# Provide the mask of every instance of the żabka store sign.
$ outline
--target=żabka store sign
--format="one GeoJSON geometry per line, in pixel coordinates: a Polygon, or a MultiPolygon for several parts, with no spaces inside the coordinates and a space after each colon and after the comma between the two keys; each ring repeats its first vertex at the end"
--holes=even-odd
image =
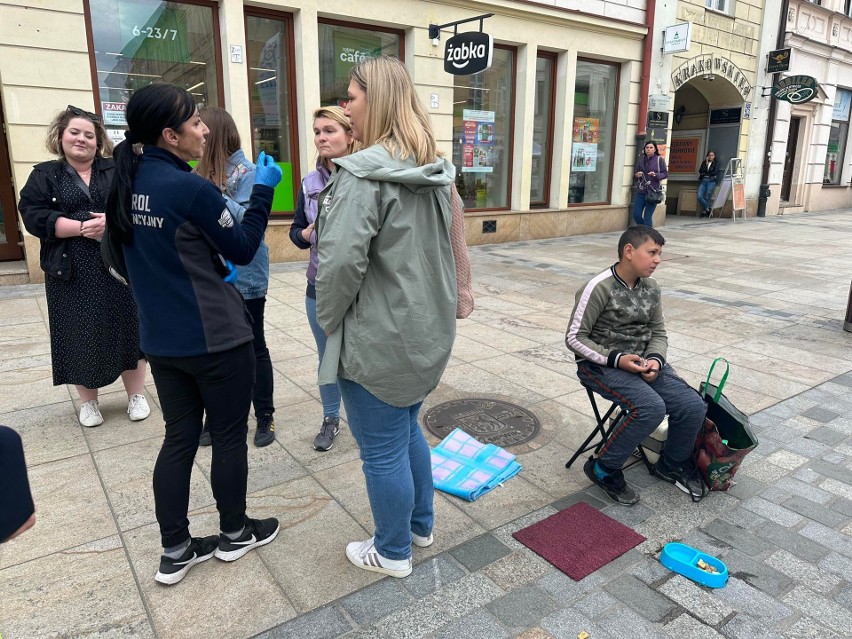
{"type": "Polygon", "coordinates": [[[444,68],[445,72],[455,75],[471,75],[487,70],[492,65],[493,51],[493,37],[489,34],[478,32],[466,32],[455,35],[447,40],[445,50],[444,68]]]}

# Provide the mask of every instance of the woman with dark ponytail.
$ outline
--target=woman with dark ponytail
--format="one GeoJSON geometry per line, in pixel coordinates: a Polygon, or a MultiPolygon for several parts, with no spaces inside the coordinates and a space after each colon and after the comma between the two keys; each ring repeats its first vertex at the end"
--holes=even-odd
{"type": "Polygon", "coordinates": [[[116,172],[107,203],[108,232],[121,241],[130,285],[139,310],[141,346],[150,363],[165,422],[165,438],[155,466],[153,480],[156,512],[164,550],[155,580],[168,585],[179,582],[192,566],[213,557],[232,562],[252,549],[273,541],[280,527],[275,517],[261,520],[246,518],[247,452],[247,420],[253,392],[255,363],[252,330],[240,292],[233,286],[234,264],[248,264],[254,256],[266,230],[275,186],[283,174],[272,158],[261,153],[257,163],[256,182],[241,224],[235,222],[221,194],[212,183],[192,173],[188,162],[202,157],[207,131],[192,97],[186,90],[168,84],[153,84],[136,91],[126,106],[128,132],[115,151],[116,172]],[[212,441],[211,485],[220,516],[220,534],[202,538],[190,537],[188,517],[190,479],[205,410],[212,441]]]}

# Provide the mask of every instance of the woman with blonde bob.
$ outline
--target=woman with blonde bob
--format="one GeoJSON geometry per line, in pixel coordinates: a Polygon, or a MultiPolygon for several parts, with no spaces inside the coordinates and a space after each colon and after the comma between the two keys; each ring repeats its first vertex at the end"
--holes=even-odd
{"type": "MultiPolygon", "coordinates": [[[[303,180],[297,199],[294,218],[290,231],[290,239],[299,249],[310,249],[305,304],[308,321],[315,340],[320,362],[325,352],[326,335],[316,322],[316,289],[315,284],[318,261],[315,226],[318,210],[317,203],[319,194],[323,191],[336,167],[332,160],[352,153],[359,146],[352,135],[349,119],[340,106],[326,106],[315,110],[313,114],[313,127],[314,141],[317,151],[316,169],[307,174],[303,180]]],[[[313,448],[321,452],[330,450],[339,431],[340,391],[336,382],[318,386],[323,409],[323,419],[320,429],[313,442],[313,448]]]]}
{"type": "Polygon", "coordinates": [[[375,528],[374,538],[347,544],[346,557],[359,568],[403,578],[412,572],[411,547],[431,545],[434,514],[430,451],[416,419],[424,398],[437,386],[449,358],[455,337],[456,291],[455,267],[450,237],[451,217],[450,194],[455,171],[451,163],[439,156],[428,115],[415,94],[413,83],[404,65],[395,58],[382,56],[361,62],[351,70],[347,106],[353,137],[365,147],[363,151],[333,160],[338,169],[319,198],[317,296],[317,322],[328,338],[320,370],[320,384],[338,380],[350,428],[359,446],[375,528]]]}

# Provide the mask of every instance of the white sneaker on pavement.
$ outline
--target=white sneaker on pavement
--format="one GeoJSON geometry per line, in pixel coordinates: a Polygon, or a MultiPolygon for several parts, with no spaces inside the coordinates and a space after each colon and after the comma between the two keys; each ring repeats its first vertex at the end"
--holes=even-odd
{"type": "Polygon", "coordinates": [[[413,545],[423,548],[431,546],[433,544],[434,540],[433,534],[430,533],[428,536],[421,536],[411,532],[413,545]]]}
{"type": "Polygon", "coordinates": [[[81,404],[79,418],[79,422],[85,427],[95,427],[103,424],[103,418],[99,410],[97,400],[90,400],[81,404]]]}
{"type": "Polygon", "coordinates": [[[135,394],[130,396],[127,411],[131,421],[137,421],[143,420],[149,416],[150,412],[150,408],[144,395],[140,394],[135,394]]]}
{"type": "Polygon", "coordinates": [[[412,571],[412,562],[410,558],[402,560],[392,560],[381,556],[375,548],[373,537],[365,541],[349,543],[346,548],[346,554],[351,563],[360,568],[400,578],[410,575],[412,571]]]}

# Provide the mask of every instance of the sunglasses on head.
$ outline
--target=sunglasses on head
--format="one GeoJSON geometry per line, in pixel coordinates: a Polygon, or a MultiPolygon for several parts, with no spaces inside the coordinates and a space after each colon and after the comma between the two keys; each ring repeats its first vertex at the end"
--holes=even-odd
{"type": "Polygon", "coordinates": [[[68,104],[66,111],[76,116],[86,118],[93,122],[101,122],[101,117],[95,113],[89,112],[74,106],[68,104]]]}

